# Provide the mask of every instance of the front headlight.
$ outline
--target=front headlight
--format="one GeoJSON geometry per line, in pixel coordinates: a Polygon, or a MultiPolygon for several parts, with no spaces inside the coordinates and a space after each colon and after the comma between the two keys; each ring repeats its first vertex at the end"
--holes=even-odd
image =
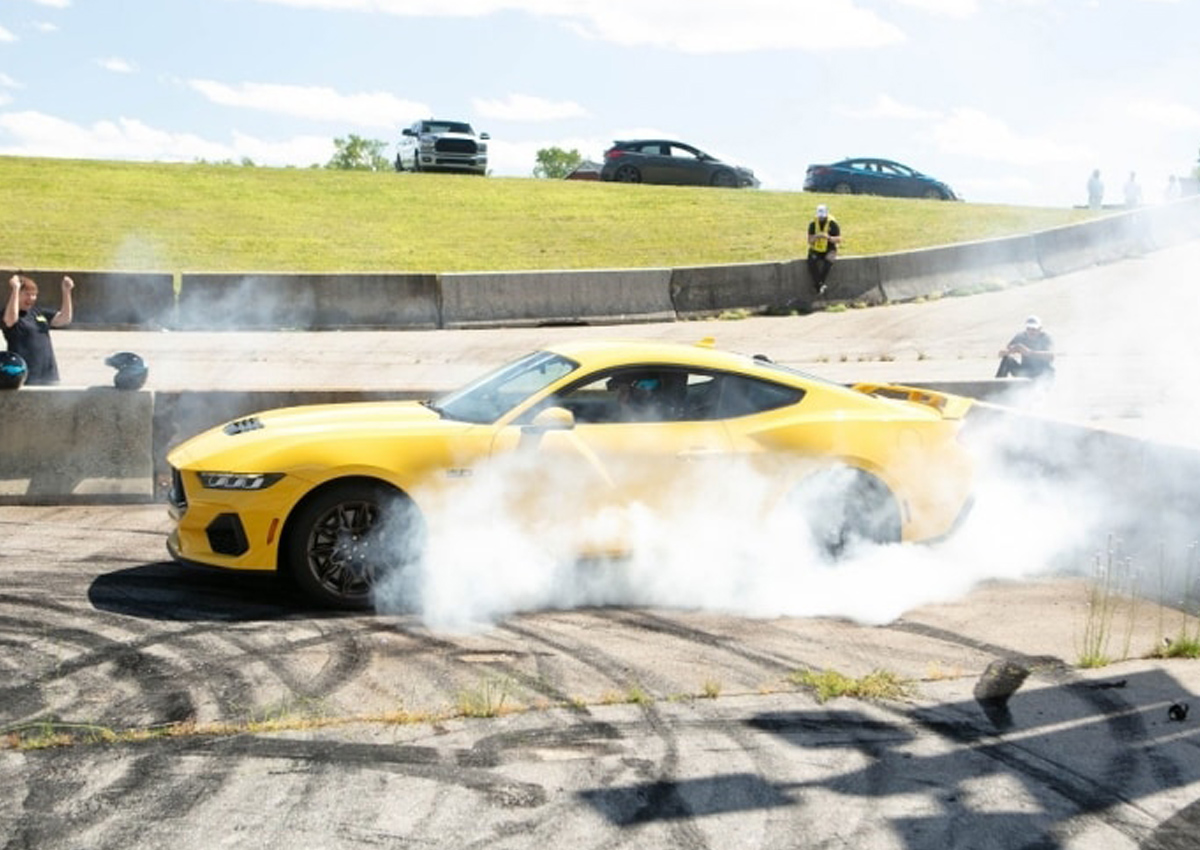
{"type": "Polygon", "coordinates": [[[198,476],[203,487],[207,489],[256,491],[265,489],[276,483],[285,476],[281,473],[241,473],[219,472],[198,472],[198,476]]]}

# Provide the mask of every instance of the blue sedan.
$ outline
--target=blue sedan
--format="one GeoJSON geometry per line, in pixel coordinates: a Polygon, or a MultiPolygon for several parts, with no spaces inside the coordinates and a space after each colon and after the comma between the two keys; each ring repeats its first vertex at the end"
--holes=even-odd
{"type": "Polygon", "coordinates": [[[921,198],[940,200],[960,200],[953,190],[946,184],[904,165],[890,160],[874,158],[845,159],[832,164],[812,165],[808,167],[804,187],[805,191],[845,194],[866,194],[892,197],[921,198]]]}

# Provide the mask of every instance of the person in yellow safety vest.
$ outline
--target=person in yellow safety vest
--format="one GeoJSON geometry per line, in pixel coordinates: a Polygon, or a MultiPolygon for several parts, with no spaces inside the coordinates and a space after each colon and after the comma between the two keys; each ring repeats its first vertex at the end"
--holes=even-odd
{"type": "Polygon", "coordinates": [[[827,205],[821,203],[816,210],[816,217],[808,225],[808,244],[807,265],[818,294],[824,293],[826,286],[826,280],[836,256],[841,239],[840,227],[837,221],[829,214],[827,205]]]}

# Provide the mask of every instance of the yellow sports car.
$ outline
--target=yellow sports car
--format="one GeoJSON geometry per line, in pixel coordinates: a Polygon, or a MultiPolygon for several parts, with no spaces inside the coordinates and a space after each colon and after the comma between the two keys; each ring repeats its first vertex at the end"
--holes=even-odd
{"type": "Polygon", "coordinates": [[[489,481],[497,511],[508,513],[536,539],[568,540],[574,556],[613,556],[630,551],[629,517],[676,510],[706,493],[737,493],[764,516],[794,521],[797,544],[834,556],[859,542],[926,541],[949,534],[971,501],[972,463],[959,435],[970,399],[889,384],[844,386],[755,357],[720,351],[707,340],[697,345],[610,341],[564,344],[533,352],[435,401],[338,404],[279,409],[241,418],[192,438],[170,452],[172,530],[167,548],[177,560],[233,569],[280,571],[322,606],[368,608],[376,584],[422,559],[437,519],[478,494],[481,482],[489,481]]]}

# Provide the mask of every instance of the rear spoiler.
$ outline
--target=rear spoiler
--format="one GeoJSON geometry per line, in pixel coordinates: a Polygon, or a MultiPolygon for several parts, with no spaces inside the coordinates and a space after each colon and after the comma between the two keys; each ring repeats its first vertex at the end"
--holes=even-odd
{"type": "Polygon", "coordinates": [[[975,401],[963,396],[900,385],[888,384],[856,383],[851,388],[864,394],[918,404],[933,408],[941,414],[943,418],[955,420],[963,418],[975,401]]]}

